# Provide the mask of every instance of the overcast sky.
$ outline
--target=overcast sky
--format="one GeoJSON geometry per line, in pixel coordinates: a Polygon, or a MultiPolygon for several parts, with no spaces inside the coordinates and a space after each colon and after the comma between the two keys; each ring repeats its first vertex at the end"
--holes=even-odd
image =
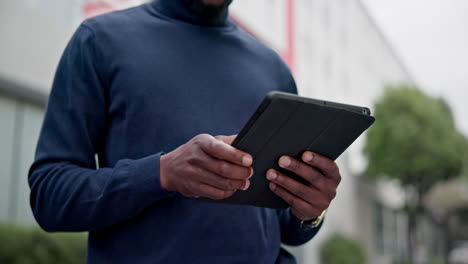
{"type": "Polygon", "coordinates": [[[452,107],[458,127],[468,136],[468,0],[363,0],[381,28],[404,62],[420,87],[433,95],[444,97],[452,107]]]}

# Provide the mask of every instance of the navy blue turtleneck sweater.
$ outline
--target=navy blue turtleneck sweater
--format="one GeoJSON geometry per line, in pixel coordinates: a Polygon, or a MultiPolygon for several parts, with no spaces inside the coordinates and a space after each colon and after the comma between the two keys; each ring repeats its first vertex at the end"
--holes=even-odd
{"type": "Polygon", "coordinates": [[[211,19],[198,17],[190,12],[184,4],[186,0],[161,0],[134,8],[97,17],[83,22],[77,30],[65,50],[57,70],[37,148],[35,159],[29,173],[31,207],[39,224],[47,231],[89,231],[88,263],[290,263],[280,248],[281,243],[296,245],[304,243],[314,236],[318,229],[303,231],[297,221],[289,212],[255,207],[208,203],[163,191],[159,178],[159,156],[171,151],[198,134],[226,135],[237,134],[266,94],[273,90],[296,92],[294,81],[288,69],[275,52],[260,43],[226,18],[227,13],[211,19]]]}

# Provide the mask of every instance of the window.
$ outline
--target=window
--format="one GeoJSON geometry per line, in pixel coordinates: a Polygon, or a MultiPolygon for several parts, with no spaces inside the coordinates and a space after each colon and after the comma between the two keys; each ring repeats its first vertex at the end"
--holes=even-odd
{"type": "Polygon", "coordinates": [[[377,252],[382,255],[388,255],[397,257],[404,256],[405,252],[406,245],[404,241],[406,241],[406,237],[404,235],[406,232],[406,222],[404,216],[400,213],[392,209],[384,207],[380,203],[376,202],[374,206],[374,224],[375,244],[377,252]]]}

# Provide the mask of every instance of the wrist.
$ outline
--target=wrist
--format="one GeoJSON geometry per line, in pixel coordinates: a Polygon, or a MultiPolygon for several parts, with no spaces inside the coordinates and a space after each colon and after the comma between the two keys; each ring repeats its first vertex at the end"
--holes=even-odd
{"type": "Polygon", "coordinates": [[[310,219],[304,220],[303,220],[291,213],[297,222],[298,222],[301,229],[307,230],[315,228],[317,228],[322,222],[328,209],[325,209],[318,217],[310,219]]]}

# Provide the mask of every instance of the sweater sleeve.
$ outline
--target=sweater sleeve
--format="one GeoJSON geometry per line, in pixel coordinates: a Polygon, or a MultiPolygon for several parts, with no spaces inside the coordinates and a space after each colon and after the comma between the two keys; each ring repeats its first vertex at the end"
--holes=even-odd
{"type": "Polygon", "coordinates": [[[161,187],[159,176],[159,160],[162,153],[156,153],[150,156],[135,160],[125,159],[118,161],[113,168],[96,168],[95,156],[103,144],[107,120],[107,107],[106,84],[104,75],[99,66],[102,62],[96,46],[94,33],[87,25],[81,25],[76,32],[67,46],[61,59],[56,73],[36,151],[35,159],[29,171],[28,179],[31,191],[30,196],[30,203],[34,216],[41,227],[47,231],[86,231],[103,228],[126,220],[135,216],[152,204],[171,195],[161,187]]]}
{"type": "Polygon", "coordinates": [[[318,233],[320,229],[323,224],[323,220],[317,227],[313,228],[302,228],[299,220],[291,214],[290,209],[283,210],[277,210],[278,215],[280,224],[281,232],[281,242],[286,245],[295,246],[302,245],[310,240],[318,233]]]}

